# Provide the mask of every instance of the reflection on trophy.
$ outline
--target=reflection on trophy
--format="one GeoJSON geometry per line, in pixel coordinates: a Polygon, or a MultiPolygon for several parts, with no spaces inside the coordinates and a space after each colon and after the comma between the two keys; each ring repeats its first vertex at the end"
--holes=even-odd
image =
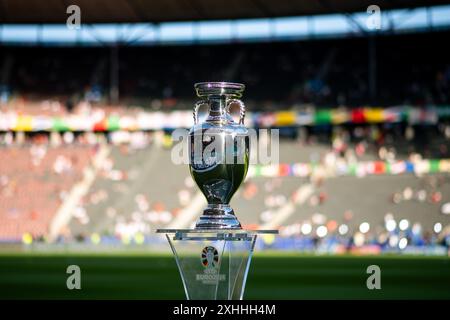
{"type": "Polygon", "coordinates": [[[157,233],[165,233],[174,255],[181,277],[187,299],[242,299],[253,250],[258,234],[276,234],[278,230],[243,230],[233,210],[229,204],[232,197],[246,177],[249,164],[249,134],[244,125],[245,107],[240,99],[245,88],[243,84],[220,82],[204,82],[195,84],[196,95],[201,98],[194,106],[194,124],[189,133],[190,173],[207,200],[207,206],[197,221],[194,229],[159,229],[157,233]],[[234,103],[240,106],[239,121],[235,122],[230,114],[230,108],[234,103]],[[207,117],[202,123],[198,123],[198,109],[204,105],[208,107],[207,117]]]}

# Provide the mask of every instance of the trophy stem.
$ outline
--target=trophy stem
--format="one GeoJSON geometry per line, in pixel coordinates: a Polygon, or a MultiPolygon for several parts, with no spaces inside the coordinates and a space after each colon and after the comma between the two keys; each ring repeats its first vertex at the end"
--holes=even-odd
{"type": "Polygon", "coordinates": [[[229,205],[225,204],[208,204],[207,208],[205,209],[203,213],[199,218],[196,224],[195,228],[198,229],[242,229],[241,225],[234,213],[233,209],[229,205]]]}

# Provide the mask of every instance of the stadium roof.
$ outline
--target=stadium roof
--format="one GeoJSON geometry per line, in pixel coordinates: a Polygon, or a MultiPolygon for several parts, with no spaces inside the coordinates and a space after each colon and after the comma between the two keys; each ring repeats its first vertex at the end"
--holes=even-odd
{"type": "MultiPolygon", "coordinates": [[[[252,18],[264,18],[290,16],[298,16],[337,13],[346,13],[366,11],[367,7],[373,4],[373,0],[272,0],[150,0],[45,0],[0,0],[0,24],[65,23],[68,16],[67,7],[74,4],[80,6],[82,23],[117,23],[187,21],[204,20],[218,20],[252,18]]],[[[429,6],[448,3],[450,1],[436,0],[377,0],[376,3],[382,10],[402,8],[412,8],[420,6],[429,6]]]]}

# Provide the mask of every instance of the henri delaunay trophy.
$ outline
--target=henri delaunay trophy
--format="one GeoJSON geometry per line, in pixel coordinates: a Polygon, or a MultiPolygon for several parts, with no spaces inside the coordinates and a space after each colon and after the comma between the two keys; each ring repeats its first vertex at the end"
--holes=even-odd
{"type": "Polygon", "coordinates": [[[197,221],[194,229],[158,229],[158,233],[165,233],[174,255],[182,281],[187,299],[224,300],[242,299],[244,292],[254,246],[258,234],[277,233],[277,230],[244,230],[230,204],[231,199],[245,178],[248,170],[250,158],[250,139],[248,129],[244,126],[245,106],[241,99],[245,88],[244,84],[225,82],[204,82],[195,84],[196,95],[201,99],[195,104],[193,116],[194,125],[189,132],[189,169],[192,177],[207,200],[207,206],[197,221]],[[204,105],[208,106],[208,113],[204,122],[198,123],[198,109],[204,105]],[[234,121],[230,113],[230,107],[235,104],[240,108],[238,123],[234,121]]]}

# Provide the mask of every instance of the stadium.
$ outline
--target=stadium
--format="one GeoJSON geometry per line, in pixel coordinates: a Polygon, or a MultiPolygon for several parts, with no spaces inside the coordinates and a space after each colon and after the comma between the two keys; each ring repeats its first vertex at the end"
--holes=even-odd
{"type": "MultiPolygon", "coordinates": [[[[230,202],[245,230],[276,229],[280,234],[258,236],[244,298],[250,299],[450,299],[450,50],[446,44],[450,38],[450,4],[443,1],[275,1],[217,1],[213,5],[203,1],[74,1],[71,8],[63,2],[22,2],[5,0],[0,2],[0,289],[1,299],[184,299],[183,288],[166,239],[155,232],[159,228],[192,228],[207,203],[185,165],[175,165],[172,160],[174,130],[193,126],[192,110],[196,101],[194,83],[206,81],[226,81],[246,84],[243,100],[247,107],[246,128],[279,130],[279,163],[250,165],[246,179],[230,202]],[[67,265],[79,265],[82,271],[82,290],[67,290],[67,265]],[[368,265],[380,266],[382,290],[369,290],[366,285],[368,265]]],[[[207,110],[200,109],[200,119],[205,119],[207,110]]],[[[240,112],[232,108],[233,118],[240,112]]]]}

